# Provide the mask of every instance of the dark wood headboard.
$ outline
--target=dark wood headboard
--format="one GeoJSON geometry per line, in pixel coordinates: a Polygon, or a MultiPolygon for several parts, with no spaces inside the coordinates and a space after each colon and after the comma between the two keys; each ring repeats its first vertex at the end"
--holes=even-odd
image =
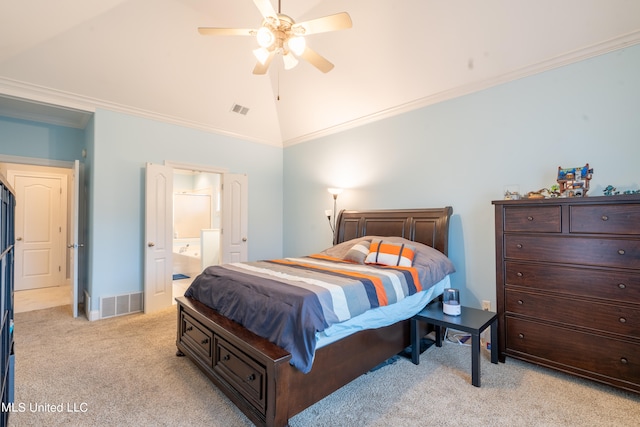
{"type": "Polygon", "coordinates": [[[342,210],[337,217],[337,224],[334,236],[334,244],[369,235],[374,236],[399,236],[407,239],[425,244],[439,250],[444,254],[448,256],[448,244],[449,220],[452,213],[452,207],[448,206],[443,208],[392,210],[378,210],[366,211],[342,210]]]}

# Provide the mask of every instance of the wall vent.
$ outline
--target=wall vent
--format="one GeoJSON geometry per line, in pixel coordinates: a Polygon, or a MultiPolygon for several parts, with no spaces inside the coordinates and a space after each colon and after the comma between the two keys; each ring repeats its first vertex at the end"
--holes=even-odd
{"type": "Polygon", "coordinates": [[[141,312],[143,309],[143,293],[139,292],[136,293],[126,294],[101,298],[100,303],[100,319],[124,315],[136,312],[141,312]]]}
{"type": "Polygon", "coordinates": [[[231,111],[239,114],[246,115],[248,114],[249,108],[238,104],[234,104],[231,109],[231,111]]]}

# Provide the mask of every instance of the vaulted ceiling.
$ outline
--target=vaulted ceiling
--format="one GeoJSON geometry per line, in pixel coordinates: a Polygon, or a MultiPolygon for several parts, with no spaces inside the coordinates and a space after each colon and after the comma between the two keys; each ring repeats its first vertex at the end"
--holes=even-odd
{"type": "Polygon", "coordinates": [[[88,113],[102,107],[274,145],[285,146],[403,112],[635,44],[640,43],[640,2],[636,0],[400,0],[281,0],[281,12],[300,22],[346,10],[352,18],[354,28],[308,36],[308,45],[335,64],[335,68],[326,75],[302,60],[295,69],[285,71],[278,57],[265,76],[253,76],[255,40],[251,37],[199,35],[198,26],[257,28],[263,19],[252,0],[0,0],[0,114],[23,118],[41,116],[83,127],[88,113]],[[233,112],[234,104],[249,108],[246,115],[233,112]]]}

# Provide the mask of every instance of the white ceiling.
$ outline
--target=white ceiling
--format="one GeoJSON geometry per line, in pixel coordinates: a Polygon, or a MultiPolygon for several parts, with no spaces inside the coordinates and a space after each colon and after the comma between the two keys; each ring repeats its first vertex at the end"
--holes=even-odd
{"type": "Polygon", "coordinates": [[[255,42],[251,36],[199,36],[197,26],[257,28],[263,19],[251,0],[0,0],[0,96],[0,114],[22,118],[40,116],[42,120],[80,127],[86,125],[87,113],[99,108],[107,108],[274,145],[285,146],[386,117],[640,42],[640,0],[627,0],[282,0],[282,11],[299,22],[344,11],[352,15],[353,29],[308,36],[308,45],[334,63],[336,67],[326,75],[303,61],[294,70],[284,71],[277,57],[266,76],[253,76],[255,42]],[[230,112],[235,103],[250,108],[247,116],[230,112]],[[35,101],[39,109],[35,111],[21,99],[35,101]],[[65,107],[51,111],[49,104],[65,107]]]}

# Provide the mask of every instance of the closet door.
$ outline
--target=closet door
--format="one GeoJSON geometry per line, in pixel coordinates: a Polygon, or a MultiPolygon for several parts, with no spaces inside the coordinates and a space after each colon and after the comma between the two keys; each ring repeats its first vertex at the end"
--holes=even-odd
{"type": "Polygon", "coordinates": [[[66,181],[63,185],[61,177],[51,177],[31,175],[27,173],[16,174],[14,184],[18,202],[16,208],[16,231],[15,290],[21,290],[60,286],[64,284],[64,272],[62,255],[66,226],[63,222],[62,201],[63,187],[66,191],[66,181]]]}

